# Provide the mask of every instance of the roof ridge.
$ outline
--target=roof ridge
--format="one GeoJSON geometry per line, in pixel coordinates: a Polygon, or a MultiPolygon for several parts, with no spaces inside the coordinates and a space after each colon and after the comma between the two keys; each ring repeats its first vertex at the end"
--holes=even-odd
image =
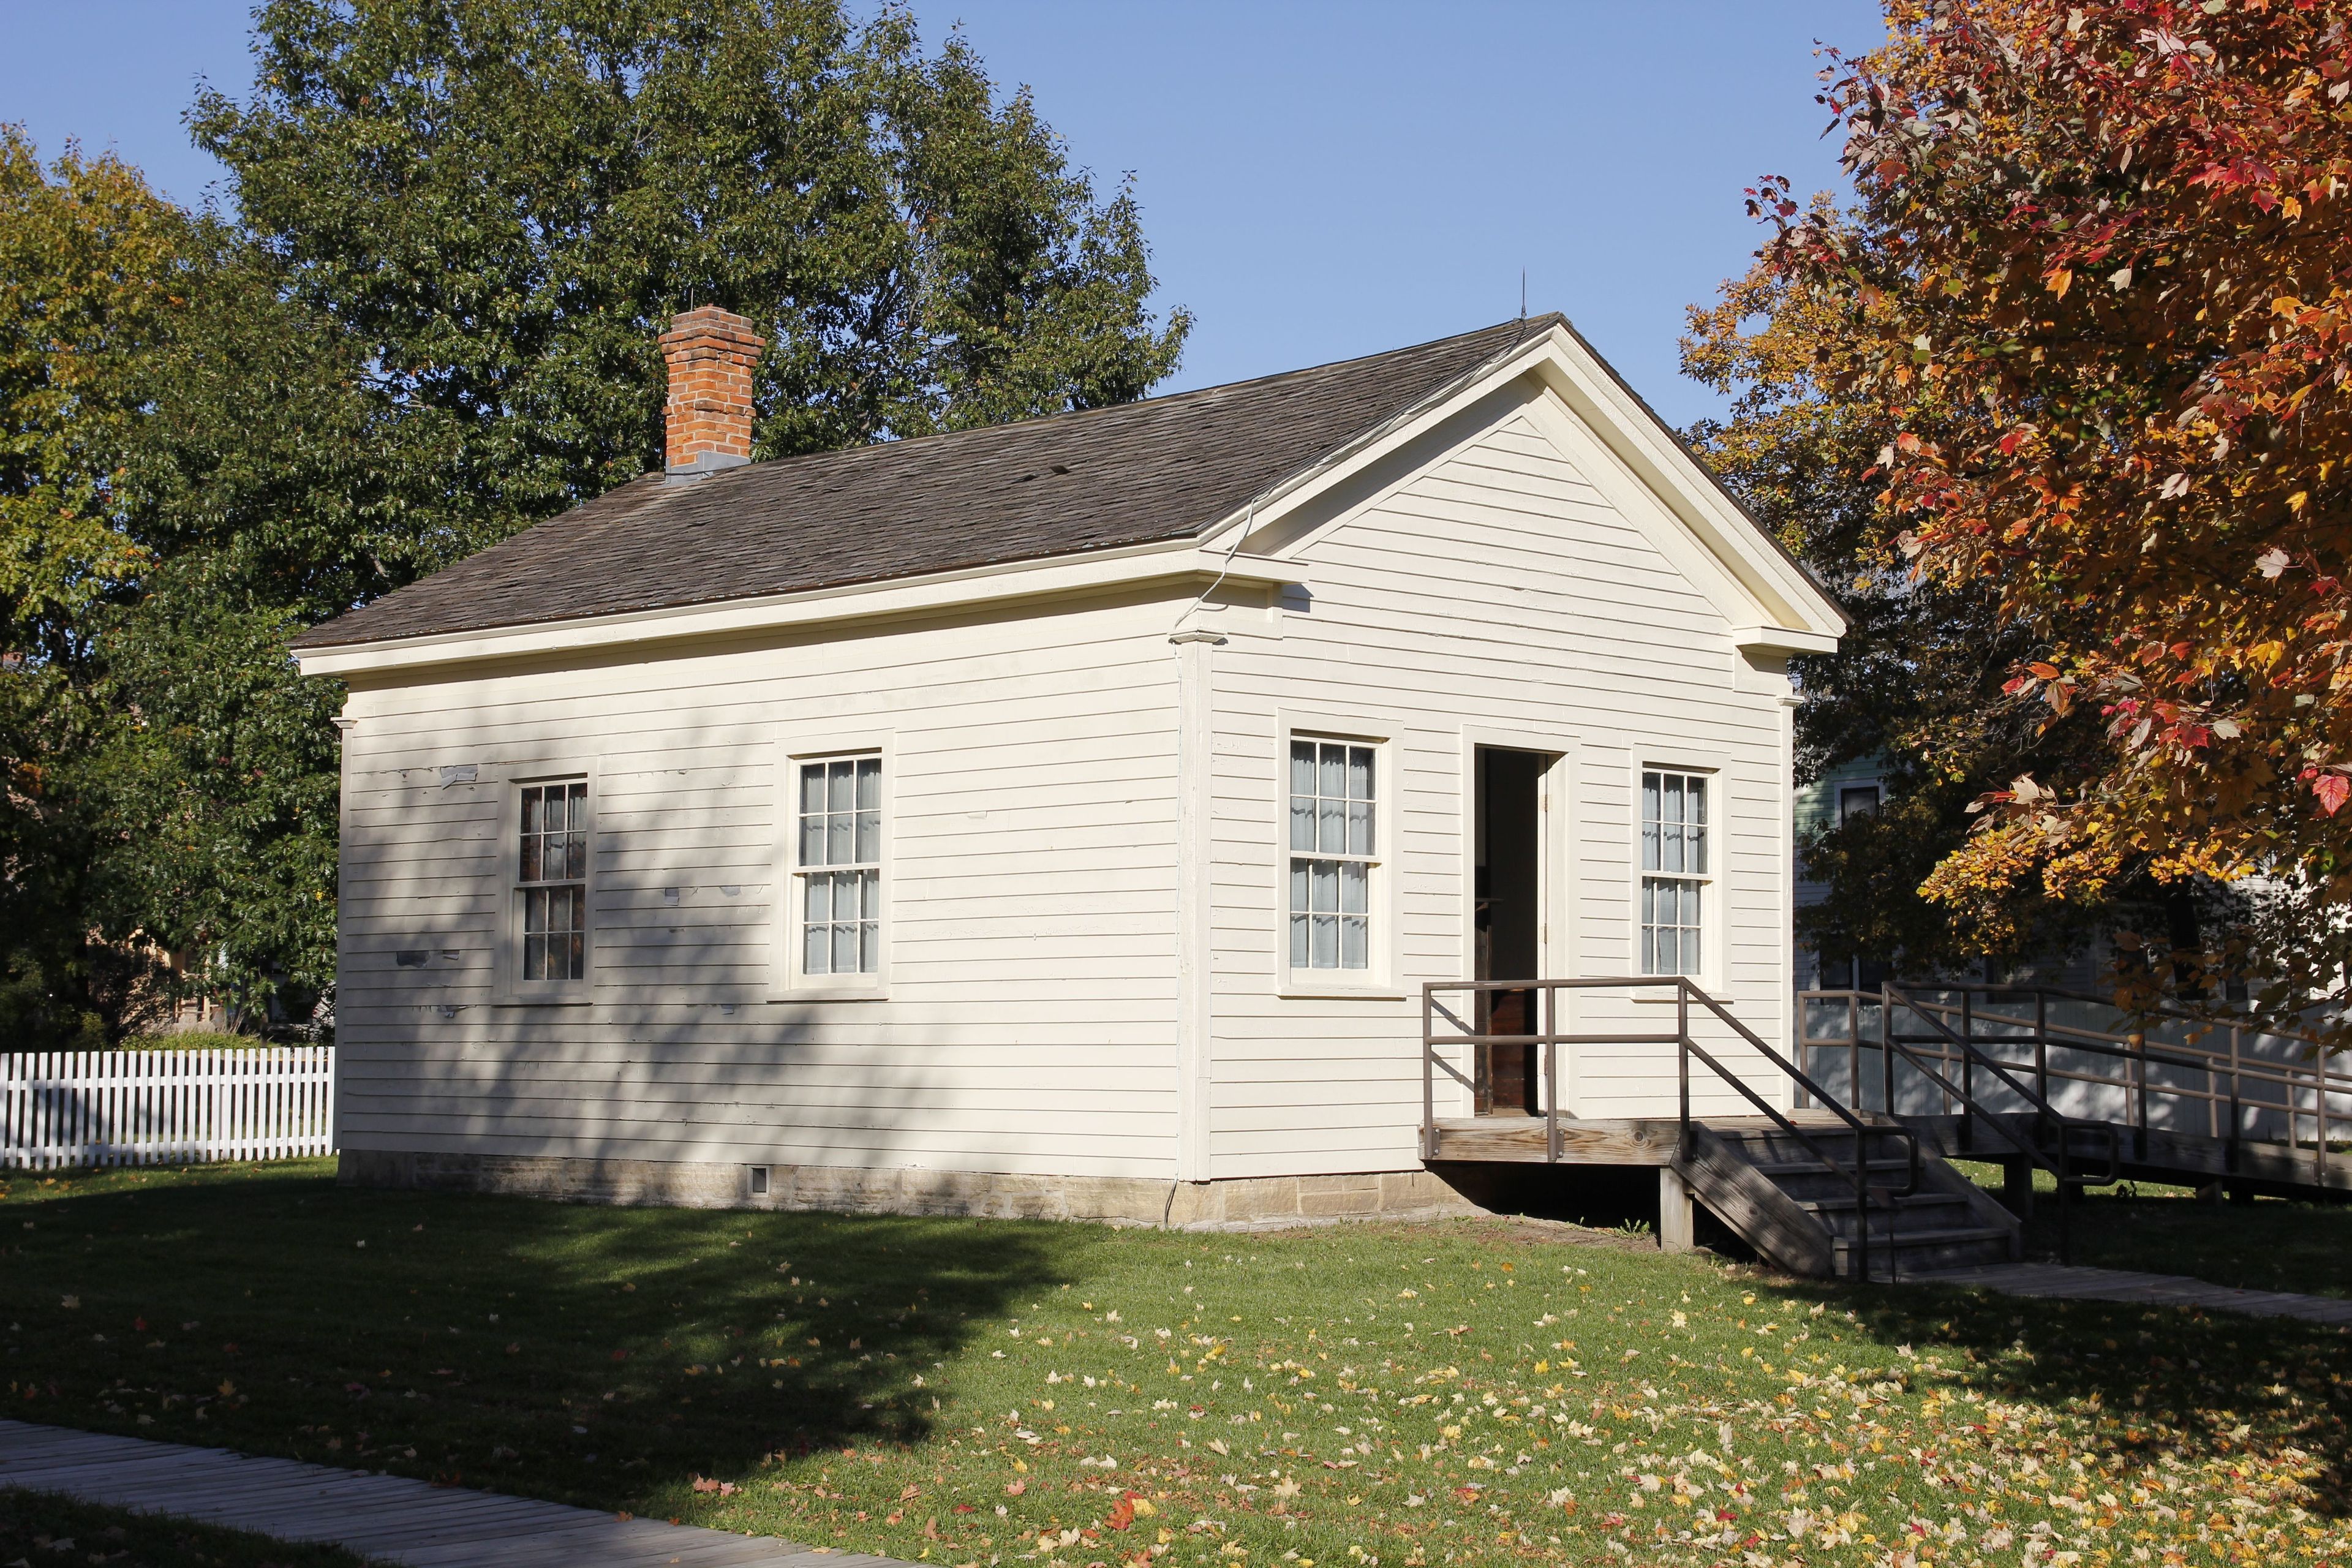
{"type": "Polygon", "coordinates": [[[1415,354],[1496,332],[1508,326],[1530,327],[1539,323],[1568,324],[1564,314],[1554,311],[1499,322],[1423,342],[1164,395],[1080,409],[1068,409],[1004,422],[872,441],[855,446],[824,448],[761,460],[712,473],[711,478],[728,478],[751,470],[810,459],[895,450],[953,440],[1145,409],[1162,409],[1191,400],[1307,377],[1381,359],[1415,354]]]}

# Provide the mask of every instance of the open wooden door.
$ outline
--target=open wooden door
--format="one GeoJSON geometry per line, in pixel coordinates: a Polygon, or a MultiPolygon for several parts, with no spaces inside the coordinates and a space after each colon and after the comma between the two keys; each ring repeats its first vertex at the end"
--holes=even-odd
{"type": "MultiPolygon", "coordinates": [[[[1475,978],[1481,981],[1540,979],[1544,831],[1542,805],[1545,775],[1555,759],[1543,753],[1481,746],[1475,752],[1475,978]]],[[[1540,1050],[1526,1044],[1497,1044],[1482,1047],[1475,1081],[1476,1113],[1483,1115],[1541,1114],[1540,1050]]],[[[1482,993],[1478,1032],[1488,1035],[1532,1035],[1540,1027],[1537,991],[1530,989],[1482,993]]]]}

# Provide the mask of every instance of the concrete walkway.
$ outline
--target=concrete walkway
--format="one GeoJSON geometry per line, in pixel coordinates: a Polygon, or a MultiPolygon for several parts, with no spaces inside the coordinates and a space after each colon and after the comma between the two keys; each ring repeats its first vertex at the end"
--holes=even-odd
{"type": "Polygon", "coordinates": [[[426,1568],[910,1568],[896,1560],[806,1547],[781,1540],[616,1517],[613,1514],[372,1473],[0,1419],[0,1487],[59,1493],[80,1500],[250,1531],[284,1541],[338,1544],[364,1558],[426,1568]]]}
{"type": "Polygon", "coordinates": [[[1904,1275],[1905,1281],[1964,1286],[2022,1297],[2086,1300],[2209,1309],[2260,1317],[2294,1319],[2326,1325],[2352,1326],[2352,1300],[2290,1293],[2233,1289],[2190,1278],[2073,1266],[2014,1262],[1904,1275]]]}

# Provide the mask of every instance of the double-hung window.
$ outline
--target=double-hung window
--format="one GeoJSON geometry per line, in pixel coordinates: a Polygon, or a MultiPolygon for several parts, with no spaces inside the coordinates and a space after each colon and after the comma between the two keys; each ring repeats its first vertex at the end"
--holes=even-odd
{"type": "Polygon", "coordinates": [[[1289,796],[1289,964],[1294,972],[1328,971],[1365,973],[1372,967],[1372,882],[1377,866],[1376,749],[1364,743],[1300,738],[1291,742],[1289,796]]]}
{"type": "Polygon", "coordinates": [[[573,778],[520,784],[515,886],[515,977],[533,990],[565,988],[584,981],[588,963],[589,917],[588,885],[591,847],[588,780],[573,778]]]}
{"type": "Polygon", "coordinates": [[[1645,769],[1641,786],[1642,880],[1641,885],[1641,963],[1643,974],[1697,975],[1702,972],[1709,871],[1708,817],[1708,779],[1705,774],[1645,769]]]}
{"type": "Polygon", "coordinates": [[[879,974],[882,929],[882,758],[871,754],[802,762],[798,766],[796,870],[800,933],[797,961],[802,976],[820,980],[846,976],[856,984],[879,974]]]}

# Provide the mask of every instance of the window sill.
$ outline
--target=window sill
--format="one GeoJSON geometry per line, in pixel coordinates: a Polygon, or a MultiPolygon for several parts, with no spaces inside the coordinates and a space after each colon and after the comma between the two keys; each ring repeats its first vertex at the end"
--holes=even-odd
{"type": "MultiPolygon", "coordinates": [[[[1671,1006],[1677,1001],[1677,994],[1674,989],[1666,987],[1643,987],[1632,993],[1631,999],[1636,1005],[1655,1006],[1671,1006]]],[[[1719,989],[1702,977],[1686,977],[1700,991],[1722,1000],[1719,989]]]]}
{"type": "Polygon", "coordinates": [[[1375,983],[1351,984],[1341,982],[1326,982],[1295,977],[1284,979],[1277,986],[1276,996],[1286,999],[1346,999],[1391,1001],[1405,999],[1410,993],[1397,986],[1375,983]]]}
{"type": "Polygon", "coordinates": [[[831,1002],[886,1001],[889,998],[887,986],[879,984],[848,985],[809,985],[793,987],[771,996],[771,1002],[784,1004],[831,1002]]]}

